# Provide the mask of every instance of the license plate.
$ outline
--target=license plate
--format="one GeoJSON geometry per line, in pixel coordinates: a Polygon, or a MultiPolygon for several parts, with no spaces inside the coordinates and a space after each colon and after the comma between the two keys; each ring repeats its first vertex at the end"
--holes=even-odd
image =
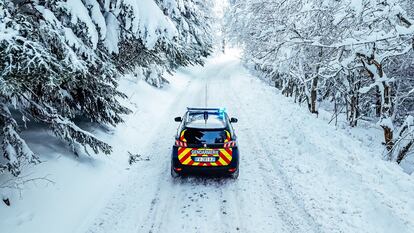
{"type": "Polygon", "coordinates": [[[192,159],[196,162],[216,162],[216,158],[214,157],[195,157],[192,159]]]}

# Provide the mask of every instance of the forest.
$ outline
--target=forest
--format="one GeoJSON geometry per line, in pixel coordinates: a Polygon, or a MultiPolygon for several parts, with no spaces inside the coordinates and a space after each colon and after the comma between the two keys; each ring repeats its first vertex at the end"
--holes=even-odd
{"type": "Polygon", "coordinates": [[[248,67],[279,90],[286,96],[293,97],[297,103],[305,105],[311,113],[316,114],[321,106],[333,112],[332,120],[345,119],[351,127],[356,127],[360,121],[370,122],[381,127],[383,131],[383,143],[385,147],[384,158],[399,163],[411,153],[414,140],[413,116],[414,104],[414,81],[413,77],[414,59],[414,3],[409,0],[389,0],[385,1],[373,0],[289,0],[279,1],[247,0],[245,1],[233,1],[233,6],[227,17],[227,33],[233,42],[242,46],[244,53],[243,60],[248,67]]]}

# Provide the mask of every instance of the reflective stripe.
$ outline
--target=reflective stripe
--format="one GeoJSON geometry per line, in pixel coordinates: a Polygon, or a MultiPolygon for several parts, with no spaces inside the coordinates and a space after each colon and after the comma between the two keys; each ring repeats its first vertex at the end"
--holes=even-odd
{"type": "Polygon", "coordinates": [[[184,133],[188,130],[183,130],[180,135],[180,141],[187,142],[186,138],[185,140],[184,133]]]}
{"type": "Polygon", "coordinates": [[[179,152],[180,151],[182,152],[178,154],[178,160],[179,158],[180,162],[184,162],[190,155],[191,157],[191,148],[185,148],[183,149],[185,150],[180,150],[184,148],[180,148],[179,148],[179,152]],[[185,156],[185,160],[184,158],[185,156]]]}
{"type": "Polygon", "coordinates": [[[191,148],[179,147],[178,150],[178,158],[181,164],[191,166],[225,166],[229,165],[232,160],[232,148],[228,148],[222,149],[224,148],[217,149],[195,148],[191,148]],[[216,162],[194,162],[193,159],[194,155],[204,157],[216,157],[216,162]],[[216,154],[212,153],[198,154],[193,154],[190,152],[195,151],[204,151],[206,150],[216,150],[220,153],[216,154]]]}
{"type": "Polygon", "coordinates": [[[221,156],[220,157],[222,165],[225,166],[229,164],[230,164],[231,160],[232,159],[228,159],[224,154],[225,153],[220,153],[221,156]]]}
{"type": "Polygon", "coordinates": [[[182,152],[187,148],[180,147],[178,150],[178,153],[179,155],[183,153],[182,152]]]}
{"type": "Polygon", "coordinates": [[[226,134],[226,138],[224,142],[226,143],[230,141],[231,137],[230,133],[226,130],[225,129],[226,134]]]}
{"type": "Polygon", "coordinates": [[[228,149],[225,149],[221,151],[224,156],[227,160],[231,161],[232,157],[231,155],[232,153],[230,150],[230,154],[227,150],[228,149]]]}
{"type": "Polygon", "coordinates": [[[185,164],[189,164],[192,160],[191,156],[190,156],[182,163],[185,164]]]}
{"type": "Polygon", "coordinates": [[[180,160],[181,163],[184,164],[188,163],[189,161],[190,159],[191,161],[191,157],[190,154],[188,154],[181,159],[180,160]]]}

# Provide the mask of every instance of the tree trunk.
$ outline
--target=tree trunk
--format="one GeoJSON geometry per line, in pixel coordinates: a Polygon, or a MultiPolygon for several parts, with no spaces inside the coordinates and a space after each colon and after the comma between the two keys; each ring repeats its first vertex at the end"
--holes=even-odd
{"type": "Polygon", "coordinates": [[[399,165],[406,156],[414,142],[414,141],[410,141],[403,149],[399,154],[396,161],[399,165]]]}
{"type": "Polygon", "coordinates": [[[294,93],[295,94],[294,99],[294,103],[297,103],[298,102],[299,90],[297,86],[295,86],[294,93]]]}
{"type": "MultiPolygon", "coordinates": [[[[377,85],[376,94],[376,109],[377,117],[379,114],[380,120],[380,124],[384,131],[384,136],[386,148],[390,152],[393,148],[394,144],[393,140],[392,117],[392,109],[391,107],[392,103],[390,79],[386,81],[381,81],[382,88],[382,92],[377,85]]],[[[382,65],[375,59],[375,46],[374,48],[374,52],[372,56],[367,56],[363,54],[357,53],[357,57],[358,56],[362,58],[362,62],[368,72],[372,78],[376,81],[375,79],[384,79],[384,73],[382,65]],[[373,67],[375,66],[376,74],[372,73],[373,67]]]]}
{"type": "Polygon", "coordinates": [[[323,55],[323,51],[321,47],[318,54],[319,60],[319,62],[317,66],[316,67],[315,71],[314,71],[316,75],[313,79],[312,81],[312,85],[310,93],[310,99],[311,97],[310,106],[311,113],[318,114],[317,103],[317,91],[319,78],[319,74],[320,66],[319,64],[321,61],[323,55]]]}
{"type": "Polygon", "coordinates": [[[382,126],[382,127],[384,131],[384,135],[386,148],[389,152],[390,151],[392,150],[394,145],[393,138],[393,132],[391,128],[384,126],[382,126]]]}
{"type": "MultiPolygon", "coordinates": [[[[389,84],[385,82],[382,82],[383,86],[384,86],[384,90],[383,94],[384,102],[382,105],[382,110],[381,110],[383,118],[387,118],[391,117],[391,88],[389,84]]],[[[386,147],[388,151],[392,150],[394,144],[393,139],[393,132],[391,128],[387,126],[381,126],[384,130],[384,135],[386,147]]]]}
{"type": "Polygon", "coordinates": [[[358,118],[360,114],[359,111],[358,107],[359,105],[359,95],[357,91],[353,91],[351,95],[350,102],[349,110],[348,121],[351,127],[356,127],[358,122],[358,118]]]}
{"type": "Polygon", "coordinates": [[[317,107],[317,93],[318,77],[315,77],[312,82],[311,94],[311,98],[310,107],[311,113],[313,113],[318,114],[317,107]]]}
{"type": "Polygon", "coordinates": [[[351,127],[355,127],[357,125],[357,121],[356,117],[357,113],[357,99],[354,92],[353,94],[352,92],[350,106],[350,111],[348,120],[349,122],[351,127]]]}
{"type": "Polygon", "coordinates": [[[381,117],[382,106],[381,99],[381,94],[378,87],[376,88],[375,97],[375,105],[376,115],[377,117],[381,117]]]}

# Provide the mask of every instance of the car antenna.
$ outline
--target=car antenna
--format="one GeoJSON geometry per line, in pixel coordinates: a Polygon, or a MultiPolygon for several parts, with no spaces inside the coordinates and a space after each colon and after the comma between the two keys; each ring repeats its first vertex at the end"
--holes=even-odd
{"type": "Polygon", "coordinates": [[[204,115],[205,124],[207,124],[208,116],[208,112],[206,111],[205,110],[204,115]]]}

